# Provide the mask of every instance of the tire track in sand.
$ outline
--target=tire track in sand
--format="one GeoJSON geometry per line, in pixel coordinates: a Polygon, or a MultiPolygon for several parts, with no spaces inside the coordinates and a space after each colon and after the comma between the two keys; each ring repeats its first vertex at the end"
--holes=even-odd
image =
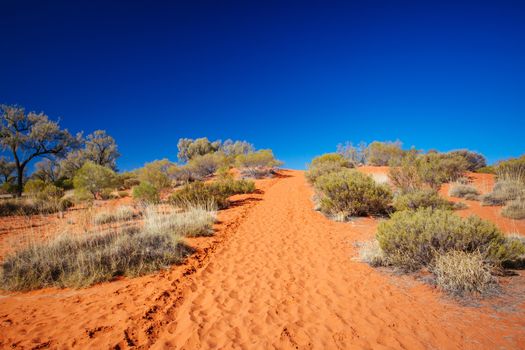
{"type": "Polygon", "coordinates": [[[439,293],[426,286],[418,284],[408,287],[393,283],[396,278],[381,273],[351,259],[355,253],[352,242],[370,237],[375,228],[375,220],[363,219],[353,224],[332,222],[312,210],[312,191],[307,185],[302,172],[285,172],[288,176],[277,183],[266,192],[263,200],[249,213],[225,246],[213,256],[208,265],[196,273],[183,299],[173,312],[166,316],[149,340],[151,348],[199,349],[204,348],[285,349],[289,348],[302,349],[396,348],[415,349],[469,349],[518,348],[525,340],[523,317],[518,317],[496,320],[484,309],[465,308],[441,299],[439,293]]]}

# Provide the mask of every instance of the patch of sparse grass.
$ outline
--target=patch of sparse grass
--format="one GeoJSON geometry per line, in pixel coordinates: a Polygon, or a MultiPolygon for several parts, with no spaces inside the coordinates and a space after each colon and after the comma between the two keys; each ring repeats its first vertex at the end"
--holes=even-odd
{"type": "Polygon", "coordinates": [[[172,232],[178,232],[180,235],[188,237],[209,236],[213,234],[213,225],[216,219],[216,213],[213,208],[205,207],[191,207],[183,212],[174,212],[166,214],[159,212],[155,206],[148,206],[145,211],[144,230],[151,233],[172,232]]]}
{"type": "Polygon", "coordinates": [[[360,243],[359,248],[359,259],[364,262],[374,267],[382,266],[385,265],[385,257],[383,252],[380,246],[378,241],[374,239],[370,241],[360,243]]]}
{"type": "Polygon", "coordinates": [[[44,214],[50,214],[66,210],[74,204],[68,199],[49,198],[48,200],[43,200],[31,198],[16,198],[14,199],[0,200],[0,216],[5,216],[24,215],[26,216],[44,214]]]}
{"type": "Polygon", "coordinates": [[[463,198],[468,199],[467,196],[472,199],[474,195],[476,198],[479,194],[479,192],[474,186],[465,184],[457,183],[453,184],[452,184],[449,190],[448,194],[452,197],[463,198]]]}
{"type": "Polygon", "coordinates": [[[521,198],[513,200],[512,200],[506,203],[506,204],[501,211],[501,215],[505,217],[517,220],[525,219],[525,198],[521,198]]]}
{"type": "Polygon", "coordinates": [[[525,196],[525,185],[519,181],[509,180],[498,180],[494,186],[493,191],[481,197],[482,205],[487,206],[499,206],[504,205],[508,201],[514,200],[520,197],[525,196]]]}
{"type": "Polygon", "coordinates": [[[132,207],[128,206],[119,206],[116,210],[112,211],[104,211],[97,214],[94,218],[94,223],[98,225],[111,223],[131,220],[134,216],[134,211],[132,207]]]}
{"type": "Polygon", "coordinates": [[[436,283],[439,288],[448,293],[459,296],[464,296],[468,294],[478,294],[483,295],[496,290],[498,286],[497,281],[492,272],[492,267],[485,263],[483,255],[478,251],[468,252],[453,250],[436,256],[431,268],[436,278],[436,283]]]}

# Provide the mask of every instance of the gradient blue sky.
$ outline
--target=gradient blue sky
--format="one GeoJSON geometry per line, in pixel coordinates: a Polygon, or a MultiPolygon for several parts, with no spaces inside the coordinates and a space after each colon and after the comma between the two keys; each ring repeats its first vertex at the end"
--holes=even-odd
{"type": "Polygon", "coordinates": [[[176,1],[166,2],[142,1],[99,2],[95,1],[2,1],[0,9],[0,103],[19,104],[31,110],[43,111],[72,131],[105,129],[116,138],[122,155],[118,162],[120,168],[126,170],[141,166],[144,162],[167,157],[175,161],[177,138],[206,136],[212,139],[246,139],[259,148],[271,148],[290,168],[300,168],[315,155],[334,150],[337,143],[346,141],[401,140],[406,147],[446,150],[466,147],[484,153],[490,161],[525,153],[525,1],[340,1],[176,1]]]}

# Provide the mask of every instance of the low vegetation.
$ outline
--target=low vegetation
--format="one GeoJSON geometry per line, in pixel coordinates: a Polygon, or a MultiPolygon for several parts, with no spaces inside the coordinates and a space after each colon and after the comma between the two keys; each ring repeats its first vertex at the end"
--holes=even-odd
{"type": "Polygon", "coordinates": [[[424,189],[422,190],[415,190],[408,192],[404,193],[400,193],[396,195],[393,202],[393,206],[396,211],[409,210],[416,210],[420,208],[443,209],[454,209],[454,204],[441,197],[437,191],[430,189],[424,189]]]}
{"type": "Polygon", "coordinates": [[[474,186],[465,184],[457,183],[453,184],[452,184],[450,188],[448,193],[450,197],[464,198],[470,200],[477,200],[480,194],[479,192],[474,186]]]}
{"type": "Polygon", "coordinates": [[[108,210],[103,211],[97,214],[94,218],[94,223],[98,225],[111,223],[118,222],[127,221],[133,219],[135,214],[133,208],[129,206],[119,206],[116,210],[112,211],[108,210]]]}
{"type": "Polygon", "coordinates": [[[148,182],[144,181],[137,186],[133,187],[132,193],[132,197],[136,200],[140,202],[147,203],[158,203],[160,200],[159,190],[155,186],[148,182]]]}
{"type": "Polygon", "coordinates": [[[506,204],[502,209],[501,211],[501,215],[505,217],[517,220],[525,219],[525,197],[521,197],[521,198],[509,201],[506,204]]]}
{"type": "Polygon", "coordinates": [[[186,236],[209,235],[216,215],[200,208],[194,208],[182,213],[163,214],[154,208],[146,208],[143,226],[117,230],[94,232],[87,235],[64,234],[56,238],[40,243],[35,243],[26,248],[7,256],[2,263],[1,283],[3,288],[10,290],[28,290],[52,286],[61,287],[81,287],[112,279],[118,276],[139,276],[182,262],[192,249],[185,245],[183,239],[186,236]]]}
{"type": "Polygon", "coordinates": [[[341,154],[337,153],[329,153],[317,157],[313,159],[311,163],[308,165],[308,169],[305,173],[305,177],[311,184],[315,184],[316,180],[321,176],[327,174],[339,171],[343,169],[349,169],[355,166],[353,162],[341,154]]]}
{"type": "Polygon", "coordinates": [[[328,215],[345,219],[355,216],[372,215],[381,215],[388,212],[390,203],[392,199],[392,194],[388,186],[378,184],[369,176],[361,173],[355,170],[345,169],[322,175],[316,180],[315,185],[316,192],[318,193],[319,207],[322,212],[328,215]]]}

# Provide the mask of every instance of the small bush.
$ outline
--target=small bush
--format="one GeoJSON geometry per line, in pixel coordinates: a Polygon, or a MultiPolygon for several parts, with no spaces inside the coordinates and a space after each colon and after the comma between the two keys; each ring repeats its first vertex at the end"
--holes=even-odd
{"type": "Polygon", "coordinates": [[[187,167],[190,171],[193,178],[199,179],[203,179],[208,176],[214,174],[220,167],[226,163],[226,159],[223,153],[218,152],[216,153],[210,153],[194,157],[188,162],[187,167]]]}
{"type": "Polygon", "coordinates": [[[397,162],[403,157],[404,153],[401,147],[402,145],[401,141],[391,142],[384,142],[374,141],[367,147],[366,152],[366,159],[368,164],[376,166],[387,166],[393,162],[397,162]]]}
{"type": "Polygon", "coordinates": [[[525,198],[520,198],[518,199],[512,200],[508,202],[507,203],[503,208],[501,211],[501,215],[505,217],[517,220],[525,219],[525,198]]]}
{"type": "Polygon", "coordinates": [[[377,240],[371,240],[373,241],[365,242],[361,243],[359,247],[359,259],[364,262],[372,266],[376,267],[385,265],[385,257],[383,252],[381,249],[377,240]]]}
{"type": "Polygon", "coordinates": [[[128,194],[129,196],[128,191],[122,190],[117,192],[119,198],[124,198],[128,196],[128,194]]]}
{"type": "Polygon", "coordinates": [[[316,190],[319,194],[320,202],[320,210],[326,214],[331,215],[342,215],[346,218],[353,216],[372,215],[383,214],[388,211],[392,196],[390,189],[385,185],[379,185],[369,176],[354,170],[347,169],[336,172],[323,175],[317,179],[315,186],[316,190]]]}
{"type": "Polygon", "coordinates": [[[525,185],[517,181],[513,180],[498,180],[495,185],[492,192],[481,196],[482,205],[489,206],[499,206],[504,205],[508,201],[514,200],[520,197],[525,196],[525,185]]]}
{"type": "Polygon", "coordinates": [[[329,153],[317,157],[313,159],[311,163],[309,164],[308,169],[305,173],[306,179],[313,185],[319,177],[326,174],[339,171],[344,168],[353,168],[354,164],[340,154],[336,153],[329,153]]]}
{"type": "Polygon", "coordinates": [[[488,292],[493,291],[497,288],[497,280],[492,274],[492,270],[491,266],[485,263],[483,255],[477,251],[471,252],[466,252],[453,250],[442,254],[437,255],[432,265],[432,271],[436,277],[436,283],[439,288],[451,294],[462,296],[475,293],[484,294],[488,292]]]}
{"type": "Polygon", "coordinates": [[[147,203],[159,203],[160,199],[159,193],[157,188],[148,182],[141,182],[139,185],[134,187],[132,191],[132,196],[135,200],[147,203]]]}
{"type": "Polygon", "coordinates": [[[449,152],[449,154],[462,157],[466,162],[468,171],[477,171],[482,168],[486,167],[486,158],[482,154],[464,149],[465,150],[458,150],[449,152]]]}
{"type": "Polygon", "coordinates": [[[473,186],[469,185],[461,184],[456,183],[451,186],[448,193],[450,197],[464,198],[468,199],[467,197],[471,198],[475,198],[479,195],[479,191],[473,186]]]}
{"type": "Polygon", "coordinates": [[[98,225],[116,222],[126,221],[131,220],[134,216],[134,211],[132,207],[126,206],[120,206],[114,211],[104,211],[97,214],[94,218],[94,223],[98,225]]]}
{"type": "Polygon", "coordinates": [[[255,191],[255,185],[252,181],[242,180],[227,180],[208,184],[197,182],[186,185],[171,196],[170,201],[174,205],[182,208],[195,207],[206,207],[210,205],[215,206],[219,209],[226,209],[229,205],[228,197],[229,197],[235,194],[250,193],[255,191]]]}
{"type": "Polygon", "coordinates": [[[425,190],[417,190],[402,194],[397,195],[394,199],[393,206],[397,211],[406,210],[415,210],[421,208],[444,209],[453,209],[454,204],[441,197],[438,192],[430,189],[425,190]]]}
{"type": "Polygon", "coordinates": [[[86,162],[76,173],[73,181],[75,190],[84,193],[88,192],[95,198],[99,198],[102,191],[109,189],[115,189],[118,182],[117,177],[113,170],[103,166],[101,166],[91,162],[86,162]]]}
{"type": "Polygon", "coordinates": [[[171,180],[169,176],[172,167],[176,167],[177,166],[166,159],[162,160],[158,160],[145,164],[143,168],[142,168],[137,171],[138,175],[138,180],[142,183],[146,182],[152,185],[159,191],[171,187],[171,180]]]}
{"type": "Polygon", "coordinates": [[[498,163],[496,167],[496,172],[498,181],[504,180],[518,182],[525,185],[525,154],[520,157],[511,159],[498,163]]]}
{"type": "Polygon", "coordinates": [[[496,174],[496,169],[492,166],[484,166],[486,167],[482,167],[476,170],[476,173],[495,174],[496,174]]]}
{"type": "Polygon", "coordinates": [[[493,224],[474,216],[463,219],[450,211],[440,209],[434,210],[426,208],[415,211],[402,211],[394,213],[390,219],[379,223],[376,237],[389,263],[404,270],[411,271],[429,265],[438,253],[444,253],[454,250],[469,252],[479,251],[484,257],[484,261],[494,264],[500,264],[504,261],[515,259],[522,254],[523,247],[508,245],[501,231],[493,224]]]}
{"type": "Polygon", "coordinates": [[[243,175],[250,177],[259,178],[271,175],[275,172],[275,169],[283,164],[280,160],[276,160],[271,150],[267,149],[268,150],[258,150],[260,151],[245,154],[241,154],[236,157],[236,165],[240,168],[243,175]]]}
{"type": "Polygon", "coordinates": [[[0,201],[0,216],[29,215],[46,214],[50,214],[66,210],[74,204],[69,199],[63,199],[51,198],[46,200],[18,198],[15,199],[4,200],[0,201]]]}

